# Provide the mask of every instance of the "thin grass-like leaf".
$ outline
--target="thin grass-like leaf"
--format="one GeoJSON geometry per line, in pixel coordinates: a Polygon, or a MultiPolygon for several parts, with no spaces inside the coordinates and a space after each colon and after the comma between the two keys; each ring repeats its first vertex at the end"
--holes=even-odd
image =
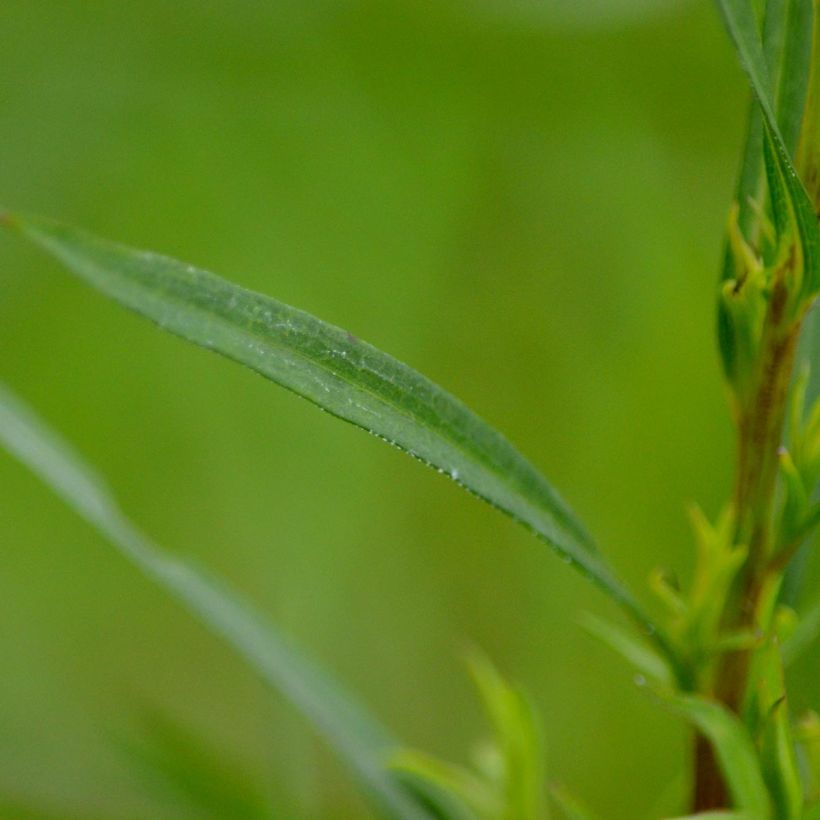
{"type": "Polygon", "coordinates": [[[581,625],[585,630],[605,644],[634,666],[640,673],[649,677],[652,681],[667,685],[674,683],[668,665],[660,655],[630,633],[611,622],[600,618],[590,613],[584,613],[579,620],[581,625]]]}
{"type": "Polygon", "coordinates": [[[399,746],[365,710],[257,612],[208,573],[191,562],[169,555],[157,546],[124,516],[106,485],[60,438],[44,426],[21,401],[0,383],[0,443],[41,478],[61,498],[151,579],[191,610],[210,630],[224,639],[267,683],[287,698],[305,716],[357,775],[360,783],[390,817],[424,820],[428,817],[401,788],[383,766],[399,746]]]}
{"type": "Polygon", "coordinates": [[[810,74],[813,34],[814,0],[789,0],[786,4],[786,15],[782,59],[776,100],[778,121],[784,144],[790,156],[794,156],[796,150],[807,97],[810,74]]]}
{"type": "Polygon", "coordinates": [[[801,820],[804,806],[803,784],[801,778],[786,693],[781,652],[777,642],[773,639],[759,650],[755,663],[756,690],[754,694],[754,704],[759,714],[758,743],[762,768],[774,805],[776,817],[780,820],[801,820]]]}
{"type": "Polygon", "coordinates": [[[662,643],[652,623],[597,550],[590,536],[549,483],[507,440],[455,398],[412,369],[344,331],[268,297],[244,289],[207,272],[160,255],[129,249],[49,220],[5,214],[0,221],[13,228],[60,261],[78,277],[115,300],[183,338],[235,360],[309,400],[334,415],[367,430],[453,478],[458,484],[520,521],[613,598],[662,643]]]}
{"type": "MultiPolygon", "coordinates": [[[[754,228],[759,219],[755,204],[759,199],[762,168],[763,126],[761,109],[755,99],[750,102],[745,141],[735,196],[738,209],[737,223],[743,235],[756,244],[757,236],[754,228]]],[[[764,59],[771,75],[776,75],[781,59],[785,15],[784,0],[768,0],[765,7],[762,29],[764,59]]],[[[722,276],[723,280],[735,278],[734,261],[728,241],[725,249],[722,276]]]]}
{"type": "Polygon", "coordinates": [[[117,744],[122,749],[131,770],[137,773],[147,789],[155,791],[162,798],[172,800],[196,816],[228,817],[234,820],[271,820],[273,813],[261,790],[243,770],[227,759],[223,749],[215,747],[178,720],[155,709],[140,710],[140,733],[138,738],[119,739],[117,744]]]}
{"type": "Polygon", "coordinates": [[[547,813],[545,802],[546,791],[544,783],[545,759],[544,746],[536,710],[525,693],[505,680],[484,655],[474,652],[469,661],[470,671],[481,696],[485,709],[493,724],[503,768],[500,783],[506,809],[505,817],[514,817],[518,820],[545,820],[547,813]]]}
{"type": "MultiPolygon", "coordinates": [[[[815,292],[820,286],[820,272],[817,261],[817,223],[813,205],[795,170],[791,157],[791,151],[784,138],[779,126],[771,78],[753,9],[748,0],[717,0],[729,32],[738,52],[742,66],[748,77],[763,115],[765,136],[771,143],[775,158],[789,196],[800,237],[805,274],[804,286],[806,294],[815,292]]],[[[787,92],[795,96],[792,104],[796,104],[796,95],[800,93],[801,81],[792,79],[795,90],[787,92]]],[[[791,20],[800,20],[802,14],[812,15],[812,9],[795,11],[791,20]]],[[[799,64],[789,62],[788,70],[796,73],[800,68],[799,64]]],[[[787,29],[787,35],[795,36],[791,21],[787,29]]],[[[811,5],[811,0],[793,0],[800,3],[811,5]]],[[[794,55],[794,61],[800,60],[800,55],[794,55]]],[[[802,92],[805,98],[805,85],[802,92]]]]}

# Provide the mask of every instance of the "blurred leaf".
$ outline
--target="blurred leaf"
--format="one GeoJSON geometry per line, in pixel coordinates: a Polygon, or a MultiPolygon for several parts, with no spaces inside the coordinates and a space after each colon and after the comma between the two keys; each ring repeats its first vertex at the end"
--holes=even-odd
{"type": "Polygon", "coordinates": [[[543,743],[536,712],[526,695],[503,679],[494,666],[482,654],[474,654],[470,660],[470,670],[495,729],[503,769],[500,773],[503,798],[506,809],[505,817],[517,820],[539,820],[546,816],[545,764],[543,743]]]}
{"type": "Polygon", "coordinates": [[[747,813],[753,820],[764,820],[771,817],[771,807],[765,782],[759,766],[755,746],[745,727],[738,718],[719,703],[695,696],[661,693],[661,697],[676,711],[692,723],[711,743],[732,796],[735,808],[747,813]]]}
{"type": "Polygon", "coordinates": [[[648,646],[621,628],[590,613],[583,613],[580,619],[581,625],[592,635],[599,639],[633,665],[638,671],[659,683],[672,684],[672,675],[668,665],[660,655],[655,652],[648,646]]]}
{"type": "Polygon", "coordinates": [[[405,783],[408,777],[418,785],[426,784],[447,797],[451,804],[457,806],[461,816],[470,819],[499,817],[503,809],[490,784],[482,780],[479,775],[465,767],[452,764],[420,751],[412,750],[403,750],[394,755],[390,762],[391,768],[399,774],[405,783]]]}
{"type": "Polygon", "coordinates": [[[554,784],[550,789],[550,796],[559,808],[566,820],[598,820],[598,817],[577,798],[573,795],[561,784],[554,784]]]}
{"type": "Polygon", "coordinates": [[[383,767],[397,744],[371,716],[271,625],[268,621],[201,567],[165,553],[123,515],[106,485],[71,449],[33,415],[16,397],[0,384],[0,440],[6,449],[38,475],[53,491],[151,579],[170,592],[216,634],[222,637],[260,676],[305,715],[356,774],[362,786],[390,816],[418,820],[427,817],[383,767]]]}
{"type": "MultiPolygon", "coordinates": [[[[791,153],[780,130],[773,93],[773,87],[753,9],[748,0],[717,0],[727,27],[734,42],[742,65],[749,78],[756,98],[763,114],[765,137],[770,142],[774,157],[788,194],[800,239],[803,256],[804,272],[803,295],[813,294],[820,286],[820,270],[817,263],[817,223],[813,205],[795,170],[791,158],[791,153]]],[[[789,70],[796,72],[801,69],[796,59],[789,63],[789,70]]],[[[795,0],[795,2],[811,5],[812,0],[795,0]]],[[[795,87],[799,87],[799,82],[793,80],[795,87]]]]}
{"type": "Polygon", "coordinates": [[[740,813],[729,811],[711,811],[707,812],[675,818],[672,820],[756,820],[753,816],[749,814],[740,813]]]}
{"type": "Polygon", "coordinates": [[[598,553],[589,535],[548,482],[505,438],[470,411],[466,406],[414,370],[338,328],[260,294],[250,292],[212,274],[156,254],[129,249],[45,219],[0,214],[0,221],[14,228],[57,259],[81,279],[127,307],[155,321],[161,327],[203,347],[220,352],[317,404],[321,408],[374,434],[438,470],[529,528],[631,613],[659,642],[663,641],[639,605],[598,553]]]}
{"type": "MultiPolygon", "coordinates": [[[[423,754],[410,751],[403,751],[394,756],[391,765],[397,780],[435,820],[478,820],[478,816],[471,807],[470,799],[462,799],[450,779],[455,772],[440,771],[441,761],[423,754]],[[435,763],[432,769],[428,769],[427,763],[435,763]],[[443,782],[439,777],[444,776],[443,782]]],[[[460,782],[460,775],[464,772],[458,772],[455,779],[460,782]]]]}
{"type": "Polygon", "coordinates": [[[795,735],[801,749],[801,760],[805,781],[805,792],[807,800],[811,803],[820,802],[820,717],[816,712],[810,711],[801,717],[795,728],[795,735]]]}
{"type": "Polygon", "coordinates": [[[782,648],[784,664],[788,666],[798,659],[817,639],[820,634],[820,602],[817,602],[801,615],[793,632],[782,648]]]}
{"type": "Polygon", "coordinates": [[[138,741],[125,743],[125,751],[132,766],[142,772],[147,785],[157,787],[166,795],[170,791],[179,800],[185,803],[199,817],[270,818],[272,813],[265,800],[241,769],[230,766],[223,753],[211,746],[179,722],[155,710],[145,710],[140,719],[141,736],[138,741]]]}
{"type": "Polygon", "coordinates": [[[429,755],[411,750],[402,751],[393,758],[392,765],[396,770],[428,782],[456,799],[467,813],[483,820],[544,820],[548,815],[546,803],[545,768],[543,745],[535,711],[524,694],[504,680],[484,656],[475,653],[470,659],[469,666],[486,711],[494,727],[494,738],[481,749],[475,770],[445,762],[429,755]]]}
{"type": "Polygon", "coordinates": [[[800,820],[803,809],[803,786],[798,766],[795,744],[787,701],[781,656],[776,640],[769,640],[755,655],[752,678],[757,686],[754,696],[761,727],[759,742],[763,772],[779,820],[800,820]]]}

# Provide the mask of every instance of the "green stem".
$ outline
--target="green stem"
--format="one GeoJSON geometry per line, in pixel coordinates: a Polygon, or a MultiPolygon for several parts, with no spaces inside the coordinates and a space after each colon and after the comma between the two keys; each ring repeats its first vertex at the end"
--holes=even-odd
{"type": "MultiPolygon", "coordinates": [[[[726,604],[723,617],[723,628],[728,632],[759,629],[769,630],[771,617],[769,607],[764,606],[765,591],[770,587],[771,561],[779,446],[781,442],[800,323],[789,316],[787,274],[793,258],[774,277],[761,339],[759,363],[752,388],[744,399],[739,399],[736,411],[738,442],[737,470],[733,500],[736,524],[734,543],[748,546],[748,556],[726,604]]],[[[722,654],[716,670],[709,694],[739,715],[742,711],[748,689],[752,652],[749,648],[722,654]]],[[[693,796],[693,811],[730,808],[727,790],[711,749],[703,738],[697,737],[694,750],[695,782],[693,796]]]]}

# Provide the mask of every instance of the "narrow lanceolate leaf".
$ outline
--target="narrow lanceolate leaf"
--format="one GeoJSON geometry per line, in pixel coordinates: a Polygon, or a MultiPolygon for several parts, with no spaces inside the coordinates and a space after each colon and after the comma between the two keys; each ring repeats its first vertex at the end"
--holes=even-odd
{"type": "MultiPolygon", "coordinates": [[[[763,116],[765,135],[770,141],[791,202],[800,237],[805,274],[804,286],[806,294],[815,292],[820,286],[820,271],[817,258],[817,223],[813,205],[795,170],[791,156],[792,152],[786,142],[779,126],[771,78],[753,9],[749,0],[717,0],[728,30],[735,44],[743,67],[748,76],[763,116]]],[[[801,81],[797,75],[800,71],[808,72],[808,65],[789,63],[783,65],[793,76],[787,80],[784,75],[781,79],[781,92],[787,95],[792,104],[797,104],[798,95],[805,97],[805,78],[801,81]]],[[[796,38],[795,27],[807,16],[812,20],[812,0],[794,0],[794,6],[787,29],[787,37],[796,38]]],[[[791,130],[791,119],[786,118],[791,130]]]]}
{"type": "Polygon", "coordinates": [[[311,401],[332,414],[371,432],[453,478],[461,485],[524,524],[612,596],[652,631],[652,627],[634,600],[596,550],[589,535],[543,476],[503,437],[452,396],[415,371],[346,332],[266,296],[250,292],[212,274],[156,254],[131,250],[48,220],[6,214],[0,219],[55,257],[80,278],[126,307],[151,319],[166,330],[237,361],[311,401]]]}
{"type": "Polygon", "coordinates": [[[717,757],[733,799],[733,808],[740,811],[742,815],[757,820],[766,820],[771,817],[771,807],[766,786],[758,761],[755,746],[747,730],[737,717],[720,704],[697,696],[666,694],[662,698],[676,711],[693,724],[710,742],[717,757]]]}
{"type": "MultiPolygon", "coordinates": [[[[745,142],[737,184],[735,198],[738,210],[737,224],[742,234],[752,245],[759,246],[759,229],[760,211],[755,206],[759,197],[762,167],[763,133],[762,113],[756,101],[752,99],[749,109],[745,142]]],[[[762,29],[762,46],[765,61],[771,76],[777,76],[783,47],[783,31],[786,19],[785,0],[768,0],[765,5],[762,29]]],[[[730,246],[727,241],[722,272],[723,280],[736,278],[738,273],[734,268],[734,262],[730,246]]]]}
{"type": "Polygon", "coordinates": [[[654,682],[671,686],[673,682],[673,677],[664,658],[647,645],[637,639],[630,633],[615,624],[597,617],[591,613],[586,613],[579,619],[581,625],[591,634],[607,645],[634,666],[641,674],[646,676],[654,682]]]}
{"type": "Polygon", "coordinates": [[[814,0],[788,0],[785,4],[786,10],[785,33],[777,97],[777,110],[778,122],[784,143],[790,155],[794,156],[796,150],[808,92],[813,39],[814,0]]]}
{"type": "Polygon", "coordinates": [[[105,484],[68,446],[36,419],[30,410],[0,384],[0,443],[41,478],[59,496],[150,578],[191,610],[210,630],[221,637],[269,684],[300,710],[351,768],[367,791],[390,817],[427,820],[427,816],[402,789],[384,766],[399,745],[347,694],[257,612],[200,567],[165,553],[125,517],[105,484]]]}
{"type": "Polygon", "coordinates": [[[759,715],[758,743],[763,774],[773,801],[778,820],[800,820],[803,814],[804,802],[803,786],[798,761],[787,700],[781,653],[777,642],[773,639],[758,651],[755,668],[756,686],[753,701],[759,715]]]}

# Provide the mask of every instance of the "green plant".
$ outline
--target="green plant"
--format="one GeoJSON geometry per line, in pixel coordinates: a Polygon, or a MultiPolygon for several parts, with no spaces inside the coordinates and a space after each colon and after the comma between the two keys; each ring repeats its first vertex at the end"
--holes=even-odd
{"type": "MultiPolygon", "coordinates": [[[[783,668],[820,632],[820,608],[798,617],[788,604],[800,570],[794,560],[820,523],[820,505],[813,499],[820,471],[820,402],[807,408],[807,375],[792,379],[799,338],[820,287],[816,213],[820,207],[820,59],[816,57],[817,13],[811,0],[722,0],[720,7],[754,91],[738,188],[730,214],[718,305],[718,337],[737,435],[737,466],[733,493],[718,521],[710,522],[697,508],[691,512],[698,552],[695,578],[689,590],[681,590],[671,574],[659,570],[650,581],[664,612],[655,618],[621,582],[584,527],[550,485],[511,444],[450,395],[404,365],[340,330],[287,306],[165,257],[130,250],[47,220],[8,213],[2,223],[33,242],[95,288],[175,334],[235,360],[420,459],[523,524],[618,603],[637,626],[636,637],[607,622],[589,621],[588,628],[635,664],[655,698],[695,727],[692,810],[703,816],[800,818],[818,816],[818,719],[808,715],[795,724],[788,708],[783,668]]],[[[480,657],[470,665],[496,735],[469,770],[406,750],[273,628],[202,569],[165,554],[125,518],[100,480],[7,390],[0,392],[0,439],[139,568],[183,602],[318,726],[383,811],[393,817],[537,818],[547,814],[539,731],[527,699],[480,657]]],[[[559,787],[550,798],[567,817],[591,816],[559,787]]]]}

